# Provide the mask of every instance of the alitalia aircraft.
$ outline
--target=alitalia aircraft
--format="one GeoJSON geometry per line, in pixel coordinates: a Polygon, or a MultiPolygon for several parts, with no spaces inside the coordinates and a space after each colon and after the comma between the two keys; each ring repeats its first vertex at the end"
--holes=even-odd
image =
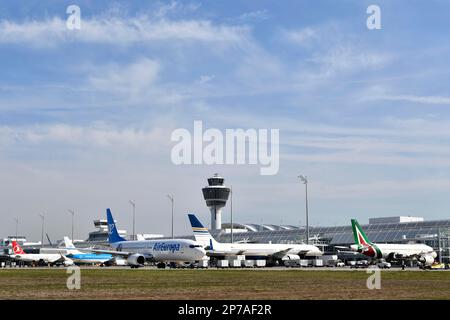
{"type": "Polygon", "coordinates": [[[352,251],[361,253],[372,258],[383,258],[387,261],[401,261],[403,265],[405,260],[417,260],[425,266],[429,266],[433,264],[437,255],[433,248],[424,244],[377,244],[370,241],[356,219],[352,219],[351,221],[355,244],[351,245],[350,247],[352,251]]]}
{"type": "Polygon", "coordinates": [[[300,256],[320,256],[324,253],[317,247],[313,245],[301,244],[282,244],[260,243],[220,243],[216,241],[208,231],[193,214],[188,214],[196,241],[205,247],[209,256],[226,256],[235,255],[258,256],[264,256],[278,260],[295,260],[300,259],[300,256]]]}
{"type": "Polygon", "coordinates": [[[145,261],[158,262],[158,268],[164,268],[168,262],[172,262],[176,263],[200,261],[205,257],[206,253],[202,246],[198,243],[192,240],[186,239],[144,240],[128,241],[120,236],[118,232],[112,215],[110,209],[107,209],[107,217],[109,237],[108,238],[109,244],[117,251],[107,250],[92,250],[90,251],[101,253],[110,254],[115,257],[120,257],[126,259],[127,263],[133,268],[137,268],[144,265],[145,261]]]}

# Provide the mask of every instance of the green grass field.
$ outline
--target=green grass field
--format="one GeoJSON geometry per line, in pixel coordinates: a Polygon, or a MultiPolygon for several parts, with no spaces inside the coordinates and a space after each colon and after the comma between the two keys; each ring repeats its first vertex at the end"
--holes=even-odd
{"type": "Polygon", "coordinates": [[[366,281],[369,275],[364,271],[333,271],[329,270],[317,271],[297,269],[275,270],[214,270],[168,270],[146,269],[135,270],[123,269],[81,269],[81,290],[67,290],[66,283],[68,275],[65,269],[10,269],[0,270],[0,299],[188,299],[192,300],[197,299],[450,299],[450,272],[428,271],[389,271],[381,273],[381,290],[369,290],[366,286],[366,281]]]}

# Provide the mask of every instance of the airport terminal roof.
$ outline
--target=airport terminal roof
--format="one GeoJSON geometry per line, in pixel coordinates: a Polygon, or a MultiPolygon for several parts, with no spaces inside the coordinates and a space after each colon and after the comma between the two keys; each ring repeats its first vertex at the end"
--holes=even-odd
{"type": "MultiPolygon", "coordinates": [[[[448,220],[440,220],[416,222],[398,223],[386,223],[362,225],[362,227],[371,241],[380,243],[387,242],[404,242],[425,240],[429,238],[436,238],[439,233],[444,233],[448,234],[450,229],[450,219],[448,220]]],[[[234,228],[240,228],[245,227],[248,232],[234,234],[234,241],[245,241],[245,240],[265,243],[269,242],[278,243],[292,243],[305,241],[306,237],[306,232],[305,228],[294,227],[291,229],[285,229],[281,226],[252,224],[234,224],[234,228]]],[[[312,227],[309,228],[310,237],[316,236],[321,239],[326,240],[330,244],[349,244],[353,243],[353,235],[350,223],[348,226],[312,227]]],[[[230,242],[231,235],[222,231],[213,233],[219,241],[230,242]]]]}
{"type": "MultiPolygon", "coordinates": [[[[251,224],[246,223],[242,224],[238,223],[233,223],[233,228],[238,229],[245,229],[252,232],[265,231],[287,230],[297,230],[300,228],[297,226],[289,225],[285,225],[263,224],[259,224],[249,223],[251,224]]],[[[222,225],[222,229],[227,229],[231,228],[231,223],[223,223],[222,225]]]]}

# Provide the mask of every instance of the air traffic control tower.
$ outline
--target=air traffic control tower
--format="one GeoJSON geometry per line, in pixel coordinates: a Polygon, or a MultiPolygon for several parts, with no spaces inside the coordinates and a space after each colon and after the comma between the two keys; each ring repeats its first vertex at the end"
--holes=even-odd
{"type": "Polygon", "coordinates": [[[230,194],[230,188],[224,186],[224,179],[217,174],[212,177],[207,179],[209,185],[202,189],[203,195],[207,205],[211,212],[211,229],[216,230],[221,229],[221,216],[222,208],[225,206],[230,194]]]}

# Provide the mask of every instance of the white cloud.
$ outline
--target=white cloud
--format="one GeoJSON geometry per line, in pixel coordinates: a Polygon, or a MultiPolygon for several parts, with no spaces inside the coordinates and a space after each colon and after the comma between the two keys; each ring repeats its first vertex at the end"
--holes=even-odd
{"type": "Polygon", "coordinates": [[[1,126],[0,131],[2,138],[0,141],[3,146],[8,146],[16,147],[22,145],[39,145],[56,143],[68,147],[72,146],[93,147],[134,148],[136,149],[148,147],[152,149],[165,143],[170,144],[169,138],[170,136],[168,129],[163,129],[156,127],[152,130],[148,130],[132,128],[124,128],[120,129],[102,124],[96,123],[88,126],[74,126],[66,124],[60,124],[44,125],[25,127],[15,127],[1,126]]]}
{"type": "Polygon", "coordinates": [[[200,7],[201,5],[197,3],[183,3],[176,1],[171,1],[170,3],[163,5],[160,6],[157,10],[155,16],[160,18],[165,17],[166,17],[171,14],[180,13],[184,13],[193,12],[197,11],[200,7]]]}
{"type": "Polygon", "coordinates": [[[385,180],[362,183],[344,184],[338,185],[318,184],[317,189],[321,190],[317,194],[319,198],[332,198],[349,199],[357,197],[395,197],[419,193],[423,194],[425,192],[429,194],[434,193],[450,192],[450,179],[436,178],[431,179],[420,179],[398,180],[385,180]]]}
{"type": "Polygon", "coordinates": [[[307,27],[302,29],[296,30],[283,30],[282,35],[282,36],[285,40],[294,44],[303,46],[308,45],[310,44],[312,40],[316,40],[320,37],[317,30],[310,27],[307,27]]]}
{"type": "Polygon", "coordinates": [[[135,96],[149,89],[155,85],[160,67],[159,62],[146,58],[142,58],[126,66],[116,64],[100,67],[94,69],[94,74],[89,77],[88,81],[91,86],[96,89],[101,90],[119,93],[126,93],[135,96]]]}
{"type": "Polygon", "coordinates": [[[450,167],[450,160],[448,157],[436,156],[427,156],[423,157],[409,156],[405,156],[393,154],[380,154],[349,152],[339,152],[315,154],[308,153],[302,154],[292,154],[282,155],[282,158],[291,161],[299,161],[307,163],[324,164],[332,165],[344,164],[367,165],[381,165],[387,167],[426,167],[430,168],[443,167],[450,167]]]}
{"type": "Polygon", "coordinates": [[[403,101],[424,104],[432,104],[449,105],[450,103],[450,97],[436,96],[427,96],[407,95],[382,95],[378,96],[373,96],[369,99],[378,100],[399,101],[403,101]]]}
{"type": "MultiPolygon", "coordinates": [[[[284,164],[290,163],[321,164],[340,166],[341,164],[382,165],[386,168],[401,167],[441,168],[450,166],[450,121],[434,118],[414,118],[404,119],[388,117],[380,120],[370,126],[354,125],[350,124],[336,125],[321,123],[308,123],[293,119],[272,117],[269,125],[280,129],[281,156],[284,164]]],[[[254,127],[266,127],[267,123],[249,116],[239,115],[239,117],[228,116],[227,125],[254,127]]]]}
{"type": "Polygon", "coordinates": [[[21,23],[17,23],[12,21],[4,20],[0,22],[0,43],[18,43],[31,44],[43,46],[50,46],[57,42],[68,40],[70,35],[64,21],[57,17],[43,21],[28,21],[21,23]]]}
{"type": "Polygon", "coordinates": [[[201,75],[199,80],[198,81],[199,84],[204,84],[209,82],[213,80],[215,76],[213,75],[201,75]]]}
{"type": "Polygon", "coordinates": [[[369,137],[362,138],[360,137],[320,137],[316,136],[310,137],[289,137],[283,141],[285,145],[294,146],[313,148],[315,149],[357,152],[370,152],[371,154],[390,153],[394,154],[399,153],[404,153],[420,155],[420,154],[450,156],[450,149],[438,143],[416,143],[413,141],[408,141],[385,138],[386,139],[376,139],[369,137]]]}
{"type": "Polygon", "coordinates": [[[339,45],[324,53],[318,53],[310,60],[320,65],[324,73],[332,75],[341,72],[351,72],[368,70],[373,69],[378,69],[386,66],[390,62],[392,58],[387,54],[372,52],[366,52],[357,48],[357,47],[349,45],[339,45]]]}
{"type": "Polygon", "coordinates": [[[0,43],[17,43],[40,46],[53,46],[62,42],[73,42],[100,43],[116,45],[127,45],[135,43],[143,43],[150,44],[155,41],[173,40],[184,41],[216,42],[227,43],[238,43],[246,40],[250,28],[242,26],[217,25],[208,20],[171,20],[164,18],[156,19],[144,16],[125,18],[114,16],[104,18],[96,17],[89,19],[81,19],[81,30],[67,30],[65,20],[55,16],[51,19],[26,21],[21,23],[4,20],[0,22],[0,43]]]}
{"type": "Polygon", "coordinates": [[[361,93],[359,93],[359,100],[363,102],[366,101],[375,101],[379,100],[392,101],[409,102],[419,104],[429,104],[446,105],[450,104],[450,97],[446,96],[434,95],[426,95],[408,94],[398,93],[405,90],[403,89],[396,89],[382,85],[373,85],[368,87],[361,93]]]}
{"type": "Polygon", "coordinates": [[[244,13],[240,15],[237,19],[241,21],[251,21],[249,22],[255,21],[259,21],[266,20],[269,18],[269,14],[267,10],[263,9],[265,10],[258,10],[244,13]]]}
{"type": "MultiPolygon", "coordinates": [[[[296,89],[305,92],[313,90],[336,85],[333,81],[342,81],[352,76],[364,77],[374,71],[378,71],[390,65],[394,60],[395,56],[391,53],[380,50],[374,50],[373,46],[367,46],[361,39],[355,38],[352,34],[342,29],[342,26],[332,22],[314,26],[310,26],[299,29],[282,29],[279,33],[279,38],[282,45],[288,45],[290,50],[297,50],[299,58],[291,61],[290,72],[292,79],[292,83],[296,83],[296,89]]],[[[358,80],[353,78],[353,81],[358,80]]]]}

